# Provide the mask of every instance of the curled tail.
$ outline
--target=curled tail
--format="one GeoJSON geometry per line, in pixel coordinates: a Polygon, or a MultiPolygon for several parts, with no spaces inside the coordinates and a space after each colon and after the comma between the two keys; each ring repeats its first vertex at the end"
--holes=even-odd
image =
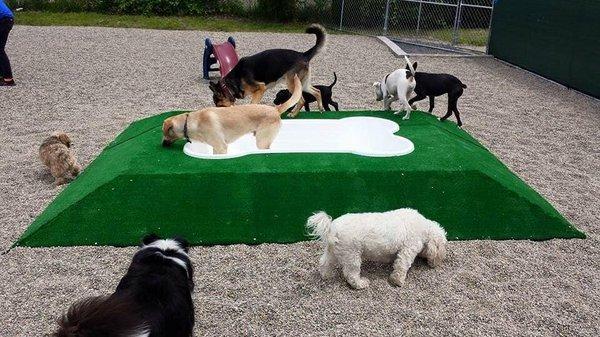
{"type": "Polygon", "coordinates": [[[304,31],[309,34],[315,34],[317,39],[315,46],[311,48],[303,54],[309,61],[316,55],[318,54],[326,42],[326,38],[327,34],[325,28],[318,24],[312,24],[304,31]]]}
{"type": "Polygon", "coordinates": [[[326,237],[329,233],[332,222],[332,218],[328,214],[323,211],[321,211],[314,214],[308,218],[306,226],[309,232],[310,236],[320,239],[321,241],[325,241],[326,237]]]}
{"type": "Polygon", "coordinates": [[[334,75],[334,79],[333,84],[332,82],[329,86],[330,90],[337,82],[337,76],[335,72],[333,73],[334,75]]]}
{"type": "Polygon", "coordinates": [[[55,337],[82,337],[103,336],[126,337],[145,337],[149,336],[150,332],[149,328],[139,315],[140,311],[130,298],[125,297],[103,296],[87,298],[73,304],[69,309],[67,313],[58,320],[59,328],[52,336],[55,337]]]}
{"type": "Polygon", "coordinates": [[[297,104],[300,99],[302,96],[302,84],[300,80],[297,75],[294,75],[294,87],[292,95],[288,100],[280,105],[276,106],[277,109],[280,114],[286,111],[290,108],[297,104]]]}

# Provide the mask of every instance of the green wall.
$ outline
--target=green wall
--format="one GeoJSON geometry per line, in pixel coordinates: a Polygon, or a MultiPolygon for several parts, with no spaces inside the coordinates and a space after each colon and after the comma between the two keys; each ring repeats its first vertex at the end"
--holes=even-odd
{"type": "Polygon", "coordinates": [[[489,53],[497,58],[534,72],[557,82],[600,99],[600,0],[496,0],[494,11],[489,48],[489,53]]]}

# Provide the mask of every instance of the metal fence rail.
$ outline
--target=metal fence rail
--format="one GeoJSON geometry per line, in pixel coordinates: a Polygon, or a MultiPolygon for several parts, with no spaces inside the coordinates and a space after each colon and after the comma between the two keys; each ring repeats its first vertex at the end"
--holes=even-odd
{"type": "Polygon", "coordinates": [[[331,25],[342,30],[377,35],[382,35],[405,40],[436,45],[449,45],[465,47],[484,51],[487,45],[493,9],[494,0],[333,0],[330,13],[324,20],[331,25]]]}

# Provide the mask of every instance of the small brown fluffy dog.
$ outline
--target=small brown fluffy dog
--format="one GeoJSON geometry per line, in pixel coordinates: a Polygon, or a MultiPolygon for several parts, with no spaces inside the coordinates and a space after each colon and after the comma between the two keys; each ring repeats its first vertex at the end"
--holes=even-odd
{"type": "Polygon", "coordinates": [[[55,132],[43,142],[39,149],[40,158],[44,165],[48,166],[52,175],[55,179],[56,185],[64,184],[74,179],[80,172],[81,168],[76,159],[70,151],[71,141],[68,135],[63,132],[55,132]]]}
{"type": "Polygon", "coordinates": [[[302,98],[302,83],[296,74],[294,80],[293,95],[289,100],[276,107],[259,104],[239,105],[227,107],[212,107],[167,118],[163,123],[163,146],[169,146],[178,139],[184,138],[202,142],[212,146],[214,154],[226,154],[228,145],[247,133],[253,132],[256,138],[256,144],[258,149],[269,149],[279,131],[281,124],[281,114],[296,104],[302,98]]]}

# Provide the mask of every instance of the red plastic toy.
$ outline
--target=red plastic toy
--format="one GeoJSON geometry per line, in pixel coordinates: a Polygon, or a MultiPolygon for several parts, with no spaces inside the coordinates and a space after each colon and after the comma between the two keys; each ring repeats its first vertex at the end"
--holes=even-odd
{"type": "Polygon", "coordinates": [[[209,38],[206,38],[205,43],[205,47],[203,59],[203,79],[209,79],[209,71],[220,71],[221,77],[223,77],[232,70],[234,66],[238,63],[239,59],[235,49],[235,40],[231,37],[229,37],[226,43],[220,44],[213,44],[209,38]],[[212,65],[218,63],[219,66],[215,68],[211,68],[212,65]]]}

